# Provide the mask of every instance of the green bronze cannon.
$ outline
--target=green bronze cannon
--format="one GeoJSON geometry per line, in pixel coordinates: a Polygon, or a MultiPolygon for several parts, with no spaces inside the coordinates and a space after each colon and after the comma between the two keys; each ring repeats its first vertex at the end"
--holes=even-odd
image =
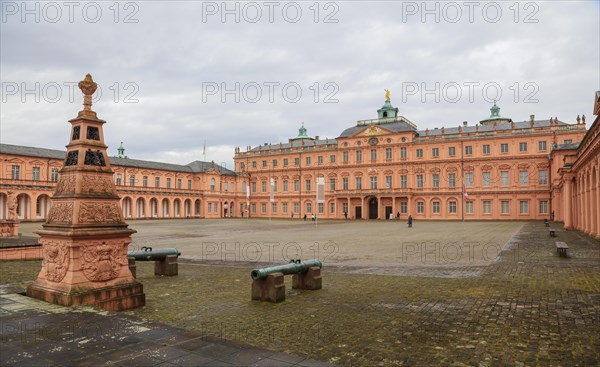
{"type": "Polygon", "coordinates": [[[130,252],[126,255],[129,257],[133,257],[136,261],[161,261],[165,260],[167,256],[172,255],[179,256],[182,254],[175,248],[166,248],[154,250],[150,247],[143,246],[141,250],[130,252]]]}
{"type": "Polygon", "coordinates": [[[289,264],[251,270],[251,276],[253,280],[258,280],[266,278],[271,274],[279,272],[285,275],[294,274],[302,274],[307,272],[311,267],[315,267],[322,268],[322,264],[320,260],[316,259],[314,259],[303,262],[299,260],[291,260],[289,264]]]}

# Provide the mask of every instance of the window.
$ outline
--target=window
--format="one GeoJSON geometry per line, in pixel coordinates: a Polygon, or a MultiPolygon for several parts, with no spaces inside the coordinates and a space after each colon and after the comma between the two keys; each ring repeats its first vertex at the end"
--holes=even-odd
{"type": "Polygon", "coordinates": [[[483,148],[483,154],[490,154],[490,145],[488,144],[484,144],[482,148],[483,148]]]}
{"type": "Polygon", "coordinates": [[[540,185],[544,185],[548,184],[548,180],[547,179],[548,175],[548,171],[546,170],[540,170],[538,173],[538,182],[540,185]]]}
{"type": "Polygon", "coordinates": [[[251,191],[254,193],[256,193],[256,182],[251,182],[251,191]]]}
{"type": "Polygon", "coordinates": [[[279,162],[275,159],[272,160],[272,165],[273,167],[277,167],[278,163],[279,162]]]}
{"type": "Polygon", "coordinates": [[[540,200],[539,203],[539,214],[548,214],[548,201],[546,200],[540,200]]]}
{"type": "Polygon", "coordinates": [[[465,155],[470,155],[468,156],[472,155],[472,146],[465,146],[465,155]]]}
{"type": "Polygon", "coordinates": [[[406,159],[407,157],[407,148],[405,147],[401,147],[400,150],[400,158],[402,159],[406,159]]]}
{"type": "Polygon", "coordinates": [[[419,148],[419,149],[416,150],[416,154],[417,158],[422,158],[423,156],[423,150],[419,148]]]}
{"type": "Polygon", "coordinates": [[[177,188],[180,189],[182,188],[182,179],[177,179],[177,188]]]}
{"type": "Polygon", "coordinates": [[[294,191],[298,192],[299,190],[299,180],[294,180],[294,191]]]}
{"type": "Polygon", "coordinates": [[[439,157],[439,148],[432,148],[432,156],[435,157],[439,157]]]}
{"type": "Polygon", "coordinates": [[[406,214],[408,210],[407,209],[408,207],[407,202],[401,202],[400,205],[400,211],[402,214],[406,214]]]}
{"type": "Polygon", "coordinates": [[[264,214],[266,214],[266,203],[262,203],[261,206],[261,212],[264,214]]]}
{"type": "Polygon", "coordinates": [[[362,160],[362,152],[363,151],[360,150],[356,151],[356,160],[357,162],[361,162],[362,160]]]}
{"type": "Polygon", "coordinates": [[[376,161],[377,159],[377,150],[375,149],[371,149],[371,159],[372,161],[376,161]]]}
{"type": "Polygon", "coordinates": [[[454,173],[449,173],[448,178],[449,184],[449,188],[455,188],[456,186],[456,174],[454,173]]]}
{"type": "Polygon", "coordinates": [[[210,187],[211,191],[215,191],[216,183],[215,179],[213,178],[211,178],[210,185],[210,187]]]}
{"type": "Polygon", "coordinates": [[[130,185],[131,187],[135,186],[135,177],[134,175],[130,175],[130,185]]]}
{"type": "Polygon", "coordinates": [[[293,209],[294,213],[298,213],[299,211],[299,202],[298,204],[297,202],[293,204],[293,209]]]}
{"type": "Polygon", "coordinates": [[[40,168],[38,167],[33,167],[32,170],[32,180],[35,181],[39,181],[40,179],[40,168]]]}
{"type": "Polygon", "coordinates": [[[491,214],[491,201],[487,200],[484,200],[483,203],[483,214],[491,214]]]}
{"type": "Polygon", "coordinates": [[[56,182],[58,181],[58,176],[59,170],[56,168],[52,168],[51,173],[51,181],[56,182]]]}
{"type": "Polygon", "coordinates": [[[301,165],[300,164],[300,158],[294,158],[294,164],[297,166],[301,165]]]}
{"type": "Polygon", "coordinates": [[[283,192],[288,192],[288,182],[289,181],[285,180],[283,182],[283,192]]]}
{"type": "Polygon", "coordinates": [[[267,167],[267,162],[268,161],[264,160],[262,162],[262,167],[267,167]]]}
{"type": "Polygon", "coordinates": [[[116,174],[116,185],[118,186],[122,185],[122,174],[116,174]]]}
{"type": "Polygon", "coordinates": [[[317,159],[317,163],[319,164],[323,164],[323,156],[318,156],[317,159]]]}
{"type": "Polygon", "coordinates": [[[417,213],[419,214],[423,214],[424,212],[424,202],[422,201],[418,201],[417,204],[417,213]]]}
{"type": "Polygon", "coordinates": [[[309,179],[305,180],[305,187],[307,192],[310,192],[311,190],[311,181],[312,180],[309,179]]]}
{"type": "Polygon", "coordinates": [[[306,164],[306,165],[310,165],[312,161],[311,157],[307,157],[305,158],[306,164]]]}
{"type": "Polygon", "coordinates": [[[244,170],[245,168],[245,164],[246,163],[242,162],[240,164],[240,170],[244,170]]]}
{"type": "Polygon", "coordinates": [[[143,176],[143,187],[148,187],[148,176],[143,176]]]}
{"type": "Polygon", "coordinates": [[[547,147],[546,141],[539,141],[538,144],[538,150],[541,151],[546,151],[547,147]]]}
{"type": "Polygon", "coordinates": [[[565,139],[564,142],[564,144],[571,144],[572,143],[572,139],[565,139]]]}
{"type": "Polygon", "coordinates": [[[377,189],[377,177],[375,176],[371,176],[370,179],[370,188],[373,189],[377,189]]]}
{"type": "Polygon", "coordinates": [[[166,182],[167,188],[171,188],[171,178],[167,178],[166,180],[167,180],[166,182]]]}
{"type": "Polygon", "coordinates": [[[282,212],[285,214],[289,213],[288,212],[288,203],[283,203],[282,206],[282,212]]]}
{"type": "Polygon", "coordinates": [[[330,213],[333,214],[335,213],[335,202],[330,202],[330,213]]]}
{"type": "Polygon", "coordinates": [[[342,203],[342,209],[343,213],[346,213],[347,215],[348,211],[348,203],[342,203]]]}
{"type": "Polygon", "coordinates": [[[483,186],[486,187],[490,187],[491,185],[491,175],[489,171],[487,172],[483,172],[483,186]]]}
{"type": "Polygon", "coordinates": [[[343,154],[343,162],[346,163],[347,163],[349,159],[348,158],[348,151],[345,151],[341,154],[343,154]]]}
{"type": "Polygon", "coordinates": [[[473,201],[466,201],[465,204],[465,213],[468,214],[473,214],[473,201]]]}
{"type": "Polygon", "coordinates": [[[416,185],[418,189],[422,189],[423,187],[423,176],[422,174],[418,174],[417,176],[416,174],[416,185]]]}
{"type": "Polygon", "coordinates": [[[266,193],[266,181],[262,181],[261,184],[261,191],[264,193],[266,193]]]}
{"type": "Polygon", "coordinates": [[[505,187],[509,186],[509,171],[501,171],[501,184],[504,188],[505,187]]]}
{"type": "Polygon", "coordinates": [[[336,156],[334,155],[330,155],[330,163],[335,163],[336,161],[336,156]]]}
{"type": "Polygon", "coordinates": [[[432,187],[435,188],[439,188],[439,174],[432,174],[432,187]]]}
{"type": "Polygon", "coordinates": [[[440,212],[440,202],[438,201],[433,201],[432,204],[432,213],[435,214],[439,214],[440,212]]]}
{"type": "Polygon", "coordinates": [[[251,204],[251,207],[252,213],[256,213],[257,212],[256,208],[256,204],[252,203],[254,204],[251,204]]]}
{"type": "Polygon", "coordinates": [[[272,203],[272,213],[277,213],[277,203],[273,202],[275,203],[272,203]]]}
{"type": "Polygon", "coordinates": [[[348,178],[342,178],[343,190],[348,190],[348,178]]]}
{"type": "Polygon", "coordinates": [[[392,159],[392,148],[386,148],[386,159],[388,160],[392,159]]]}
{"type": "Polygon", "coordinates": [[[503,143],[502,145],[501,143],[501,153],[508,153],[508,145],[507,143],[503,143]]]}
{"type": "Polygon", "coordinates": [[[357,177],[356,180],[356,187],[354,187],[358,190],[361,190],[362,188],[362,179],[361,177],[357,177]]]}
{"type": "Polygon", "coordinates": [[[519,151],[522,152],[527,152],[527,142],[520,142],[519,145],[519,151]]]}
{"type": "Polygon", "coordinates": [[[506,200],[502,200],[501,203],[501,214],[509,214],[510,212],[510,201],[506,200]]]}
{"type": "Polygon", "coordinates": [[[254,161],[252,163],[252,168],[257,168],[257,163],[258,162],[254,161]]]}
{"type": "Polygon", "coordinates": [[[159,188],[160,186],[160,179],[159,177],[155,177],[155,188],[159,188]]]}
{"type": "Polygon", "coordinates": [[[247,193],[247,185],[245,181],[243,181],[242,184],[242,190],[241,190],[243,195],[246,195],[247,193]]]}
{"type": "Polygon", "coordinates": [[[317,203],[318,213],[321,214],[324,212],[324,204],[322,203],[317,203]]]}
{"type": "Polygon", "coordinates": [[[520,214],[528,214],[528,201],[526,200],[521,200],[520,203],[520,214]]]}
{"type": "Polygon", "coordinates": [[[455,201],[450,201],[449,204],[449,213],[452,214],[456,214],[457,212],[457,202],[455,201]]]}
{"type": "Polygon", "coordinates": [[[407,187],[407,175],[401,175],[400,178],[400,185],[402,189],[406,189],[407,187]]]}
{"type": "Polygon", "coordinates": [[[451,157],[455,156],[456,152],[456,151],[455,147],[449,147],[448,150],[448,155],[451,157]]]}
{"type": "Polygon", "coordinates": [[[20,166],[18,165],[12,165],[11,178],[14,180],[19,180],[20,178],[20,166]]]}
{"type": "Polygon", "coordinates": [[[387,189],[391,189],[392,187],[392,176],[386,176],[386,187],[387,189]]]}
{"type": "Polygon", "coordinates": [[[308,213],[312,213],[312,204],[311,202],[307,202],[306,205],[306,212],[308,213]]]}
{"type": "Polygon", "coordinates": [[[465,175],[465,183],[466,187],[472,187],[473,185],[473,172],[466,172],[465,175]]]}
{"type": "Polygon", "coordinates": [[[273,188],[273,192],[277,192],[277,180],[275,179],[273,179],[272,184],[273,182],[272,190],[273,188]]]}
{"type": "Polygon", "coordinates": [[[283,162],[284,167],[288,166],[288,160],[289,159],[285,158],[284,157],[283,162]]]}
{"type": "Polygon", "coordinates": [[[336,189],[336,180],[333,178],[331,178],[330,181],[330,191],[335,191],[336,189]]]}
{"type": "MultiPolygon", "coordinates": [[[[192,188],[192,180],[188,180],[188,189],[191,190],[192,188]]],[[[225,191],[227,191],[227,183],[225,186],[225,191]]]]}
{"type": "Polygon", "coordinates": [[[519,184],[522,186],[527,186],[528,184],[528,172],[525,170],[521,170],[519,173],[519,184]]]}
{"type": "Polygon", "coordinates": [[[212,213],[212,203],[209,202],[208,205],[207,211],[208,213],[212,213]]]}

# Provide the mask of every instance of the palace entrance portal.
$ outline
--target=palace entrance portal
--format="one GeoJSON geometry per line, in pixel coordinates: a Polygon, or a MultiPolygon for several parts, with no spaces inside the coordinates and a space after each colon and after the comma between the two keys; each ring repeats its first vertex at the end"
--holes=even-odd
{"type": "Polygon", "coordinates": [[[378,202],[377,198],[370,198],[368,202],[369,204],[369,219],[377,219],[378,217],[378,202]]]}

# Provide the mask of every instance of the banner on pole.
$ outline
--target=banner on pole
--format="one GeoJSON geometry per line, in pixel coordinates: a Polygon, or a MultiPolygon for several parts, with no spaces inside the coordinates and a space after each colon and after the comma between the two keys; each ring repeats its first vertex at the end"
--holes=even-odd
{"type": "Polygon", "coordinates": [[[272,177],[270,180],[270,202],[273,203],[274,201],[275,182],[273,178],[272,177]]]}
{"type": "Polygon", "coordinates": [[[317,182],[316,199],[317,203],[324,203],[325,199],[325,178],[323,177],[317,177],[317,182]]]}

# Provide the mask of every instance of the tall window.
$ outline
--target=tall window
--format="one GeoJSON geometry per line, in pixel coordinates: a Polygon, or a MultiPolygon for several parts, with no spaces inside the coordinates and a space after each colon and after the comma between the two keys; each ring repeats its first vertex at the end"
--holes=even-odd
{"type": "Polygon", "coordinates": [[[501,171],[501,184],[504,188],[505,187],[509,186],[509,171],[501,171]]]}
{"type": "Polygon", "coordinates": [[[361,190],[362,188],[362,178],[360,177],[356,177],[356,188],[357,190],[361,190]]]}
{"type": "Polygon", "coordinates": [[[432,174],[432,187],[435,188],[439,188],[439,174],[435,173],[437,174],[432,174]]]}
{"type": "Polygon", "coordinates": [[[466,172],[465,175],[465,183],[466,187],[472,187],[473,185],[473,172],[466,172]]]}
{"type": "Polygon", "coordinates": [[[317,203],[318,213],[321,214],[324,212],[324,203],[317,203]]]}
{"type": "Polygon", "coordinates": [[[362,160],[362,152],[361,150],[357,150],[356,153],[356,160],[357,162],[361,162],[362,160]]]}
{"type": "Polygon", "coordinates": [[[306,160],[306,165],[310,165],[312,161],[311,158],[312,157],[306,157],[305,162],[306,160]]]}
{"type": "Polygon", "coordinates": [[[300,158],[294,158],[294,164],[295,166],[299,166],[300,164],[300,158]]]}
{"type": "Polygon", "coordinates": [[[440,212],[440,202],[438,201],[433,201],[432,204],[432,213],[435,214],[439,214],[440,212]]]}
{"type": "Polygon", "coordinates": [[[484,144],[482,148],[483,150],[483,154],[490,154],[490,145],[488,144],[484,144]]]}
{"type": "Polygon", "coordinates": [[[491,201],[487,200],[484,200],[483,203],[483,214],[491,214],[491,201]]]}
{"type": "Polygon", "coordinates": [[[401,147],[400,150],[400,158],[403,159],[407,158],[407,148],[405,147],[401,147]]]}
{"type": "Polygon", "coordinates": [[[267,167],[267,162],[268,161],[264,160],[262,162],[262,167],[267,167]]]}
{"type": "Polygon", "coordinates": [[[538,181],[540,185],[546,185],[548,182],[547,178],[548,176],[548,171],[546,170],[541,170],[538,172],[539,178],[538,176],[538,181]]]}
{"type": "Polygon", "coordinates": [[[546,151],[547,148],[546,141],[539,141],[538,144],[538,150],[541,151],[546,151]]]}
{"type": "Polygon", "coordinates": [[[333,214],[335,213],[335,202],[330,202],[330,213],[333,214]]]}
{"type": "Polygon", "coordinates": [[[257,162],[256,161],[252,161],[252,168],[257,168],[257,162]]]}
{"type": "Polygon", "coordinates": [[[528,214],[528,201],[526,200],[521,200],[520,203],[520,214],[528,214]]]}
{"type": "Polygon", "coordinates": [[[261,206],[261,211],[264,215],[266,212],[266,203],[262,203],[261,206]]]}
{"type": "Polygon", "coordinates": [[[39,181],[40,179],[40,168],[38,167],[33,167],[32,170],[32,180],[35,181],[39,181]]]}
{"type": "Polygon", "coordinates": [[[211,191],[215,191],[216,186],[216,182],[214,178],[211,178],[210,185],[210,187],[211,191]]]}
{"type": "Polygon", "coordinates": [[[548,214],[548,201],[546,200],[540,200],[539,203],[539,214],[548,214]]]}
{"type": "Polygon", "coordinates": [[[310,192],[311,190],[311,181],[312,180],[309,179],[305,180],[305,184],[306,192],[310,192]]]}
{"type": "Polygon", "coordinates": [[[283,203],[282,206],[282,212],[285,214],[289,213],[288,212],[288,203],[283,203]]]}
{"type": "Polygon", "coordinates": [[[519,171],[519,184],[522,186],[527,186],[528,184],[528,171],[524,170],[520,170],[522,171],[519,171]]]}
{"type": "Polygon", "coordinates": [[[407,187],[407,175],[401,175],[400,178],[400,186],[402,189],[406,189],[407,187]]]}
{"type": "Polygon", "coordinates": [[[510,212],[510,202],[507,200],[502,200],[501,203],[501,213],[504,214],[509,214],[510,212]]]}
{"type": "Polygon", "coordinates": [[[423,214],[424,212],[424,202],[422,201],[418,201],[417,204],[417,213],[419,214],[423,214]]]}
{"type": "Polygon", "coordinates": [[[159,177],[155,177],[155,187],[158,188],[160,187],[160,179],[159,177]]]}
{"type": "Polygon", "coordinates": [[[386,176],[386,187],[387,189],[391,189],[392,187],[392,176],[386,176]]]}
{"type": "Polygon", "coordinates": [[[330,163],[335,163],[336,161],[336,156],[334,155],[330,155],[330,163]]]}
{"type": "Polygon", "coordinates": [[[450,201],[449,204],[449,213],[452,214],[456,214],[457,212],[457,202],[455,201],[450,201]]]}
{"type": "Polygon", "coordinates": [[[470,155],[468,156],[472,155],[472,146],[465,146],[465,155],[470,155]]]}
{"type": "Polygon", "coordinates": [[[456,151],[455,147],[449,147],[448,150],[448,154],[451,158],[452,157],[456,155],[456,151]]]}
{"type": "Polygon", "coordinates": [[[273,202],[275,203],[272,203],[272,213],[277,213],[277,203],[273,202]]]}
{"type": "Polygon", "coordinates": [[[372,161],[376,161],[377,159],[377,150],[375,149],[371,149],[371,159],[372,161]]]}
{"type": "Polygon", "coordinates": [[[419,148],[419,149],[416,150],[416,154],[417,158],[422,158],[423,156],[423,150],[419,148]]]}
{"type": "MultiPolygon", "coordinates": [[[[192,188],[192,180],[188,180],[188,189],[191,190],[192,188]]],[[[225,183],[225,191],[227,191],[227,183],[225,183]]]]}
{"type": "Polygon", "coordinates": [[[298,213],[299,211],[299,203],[295,202],[293,205],[293,209],[294,213],[298,213]]]}
{"type": "Polygon", "coordinates": [[[11,176],[12,179],[15,180],[19,180],[20,178],[20,166],[18,165],[12,165],[11,176]]]}
{"type": "Polygon", "coordinates": [[[456,186],[456,174],[454,173],[450,173],[448,174],[449,188],[455,188],[456,186]]]}
{"type": "Polygon", "coordinates": [[[348,190],[348,178],[344,177],[343,179],[342,177],[343,190],[348,190]]]}
{"type": "Polygon", "coordinates": [[[348,151],[345,151],[342,153],[343,157],[343,162],[346,163],[347,163],[349,159],[348,158],[348,151]]]}
{"type": "Polygon", "coordinates": [[[283,192],[288,192],[288,180],[284,180],[283,183],[283,192]]]}
{"type": "Polygon", "coordinates": [[[289,163],[289,161],[286,157],[285,159],[284,157],[283,162],[284,167],[287,167],[289,163]]]}
{"type": "Polygon", "coordinates": [[[423,176],[422,174],[418,174],[417,176],[416,174],[416,184],[417,188],[422,189],[423,187],[424,182],[423,180],[423,176]]]}
{"type": "Polygon", "coordinates": [[[408,207],[407,202],[404,201],[400,203],[400,211],[402,214],[406,214],[408,211],[408,207]]]}
{"type": "Polygon", "coordinates": [[[122,174],[116,174],[116,185],[118,186],[122,185],[122,174]]]}
{"type": "Polygon", "coordinates": [[[171,188],[171,178],[167,178],[166,181],[166,186],[167,188],[171,188]]]}
{"type": "Polygon", "coordinates": [[[522,152],[527,152],[527,142],[520,142],[519,145],[519,151],[522,152]]]}
{"type": "Polygon", "coordinates": [[[491,175],[489,171],[487,172],[483,172],[483,186],[486,187],[490,187],[491,185],[491,175]]]}
{"type": "Polygon", "coordinates": [[[279,162],[275,159],[272,160],[272,165],[273,167],[277,167],[278,163],[279,162]]]}
{"type": "Polygon", "coordinates": [[[251,182],[251,189],[252,193],[256,193],[256,182],[251,182]]]}
{"type": "Polygon", "coordinates": [[[312,213],[312,204],[311,202],[307,202],[306,205],[306,212],[308,213],[312,213]]]}
{"type": "Polygon", "coordinates": [[[51,173],[51,181],[56,182],[58,181],[58,177],[59,171],[57,168],[52,168],[51,173]]]}
{"type": "Polygon", "coordinates": [[[135,177],[134,175],[130,175],[130,185],[131,187],[135,186],[135,177]]]}
{"type": "Polygon", "coordinates": [[[261,184],[261,190],[264,194],[265,193],[267,192],[266,188],[267,186],[266,181],[262,181],[261,184]]]}
{"type": "Polygon", "coordinates": [[[465,213],[468,214],[473,214],[473,201],[466,201],[465,204],[465,213]]]}
{"type": "Polygon", "coordinates": [[[257,212],[256,205],[257,204],[253,203],[251,205],[251,209],[252,213],[256,213],[257,212]]]}
{"type": "Polygon", "coordinates": [[[299,180],[294,180],[294,191],[298,192],[299,190],[299,180]]]}
{"type": "Polygon", "coordinates": [[[323,164],[323,156],[318,156],[317,159],[317,163],[319,164],[323,164]]]}
{"type": "Polygon", "coordinates": [[[348,213],[348,204],[349,203],[345,202],[343,203],[342,204],[342,209],[343,213],[348,213]]]}
{"type": "Polygon", "coordinates": [[[180,189],[182,188],[182,179],[177,179],[177,188],[180,189]]]}
{"type": "Polygon", "coordinates": [[[331,178],[330,181],[330,191],[335,191],[336,189],[336,182],[335,178],[331,178]]]}
{"type": "Polygon", "coordinates": [[[208,213],[212,213],[212,204],[213,203],[209,202],[207,207],[207,211],[208,213]]]}
{"type": "Polygon", "coordinates": [[[439,157],[439,148],[432,148],[432,156],[435,157],[439,157]]]}
{"type": "Polygon", "coordinates": [[[392,148],[386,148],[386,159],[392,159],[392,148]]]}
{"type": "Polygon", "coordinates": [[[501,146],[501,153],[508,153],[508,144],[506,143],[502,143],[501,146]]]}
{"type": "Polygon", "coordinates": [[[143,176],[143,187],[148,187],[148,176],[143,176]]]}
{"type": "Polygon", "coordinates": [[[370,188],[373,189],[377,189],[377,177],[375,176],[371,176],[370,179],[370,188]]]}

